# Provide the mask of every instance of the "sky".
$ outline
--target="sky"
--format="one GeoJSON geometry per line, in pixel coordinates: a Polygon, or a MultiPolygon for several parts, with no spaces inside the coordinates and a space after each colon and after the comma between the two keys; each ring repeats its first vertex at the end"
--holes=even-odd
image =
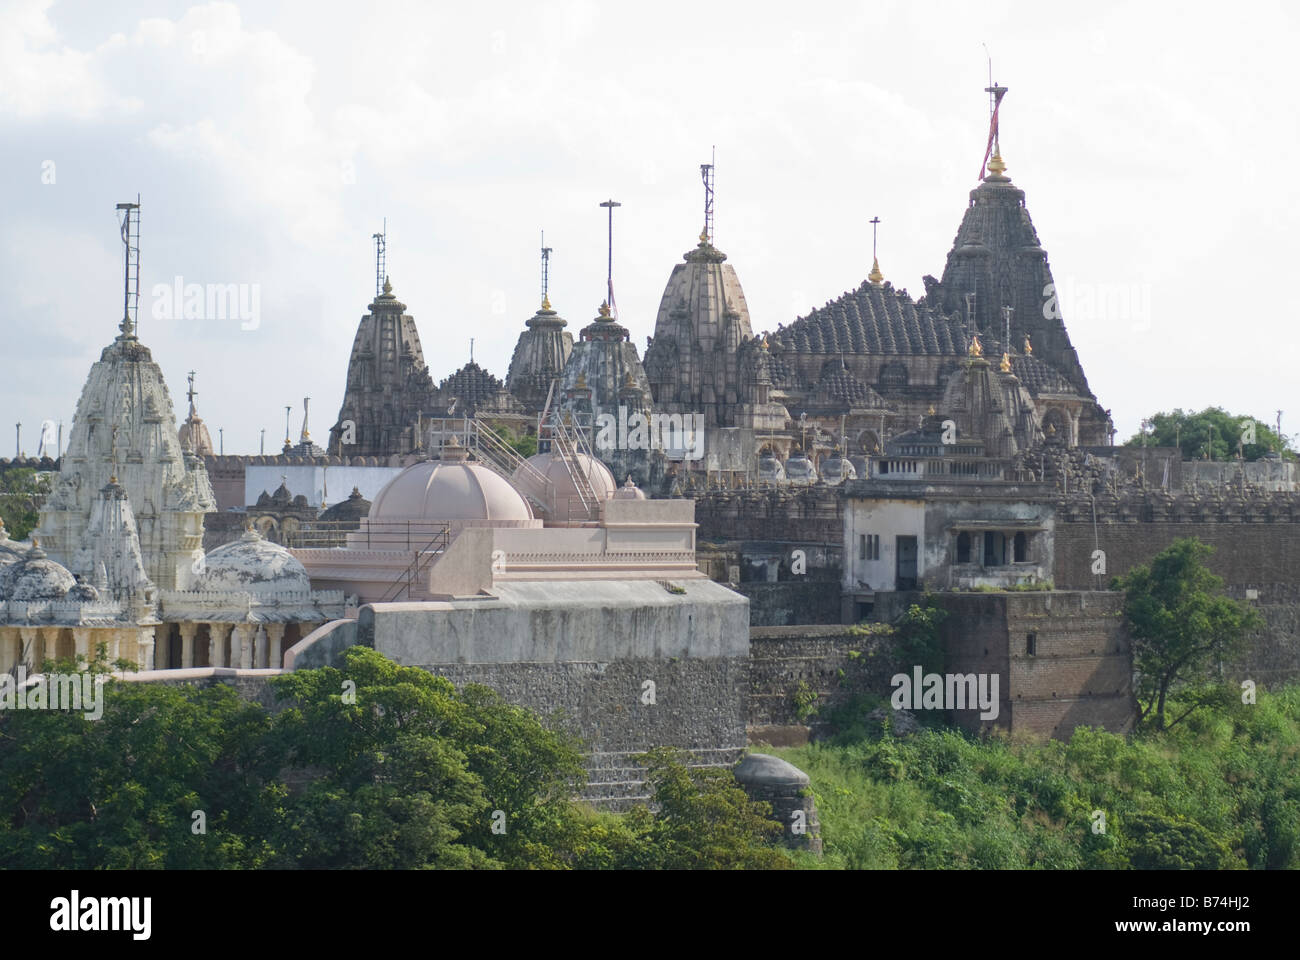
{"type": "Polygon", "coordinates": [[[1009,89],[1000,114],[1006,172],[1021,189],[1057,281],[1063,318],[1093,390],[1124,439],[1152,412],[1218,405],[1300,433],[1295,305],[1286,296],[1300,243],[1297,181],[1300,16],[1293,6],[1094,3],[548,3],[88,2],[0,1],[0,424],[23,423],[23,451],[34,455],[42,421],[69,423],[90,366],[116,334],[122,311],[122,246],[114,205],[141,196],[140,335],[162,368],[181,418],[188,370],[196,371],[198,409],[227,453],[277,452],[289,404],[295,440],[310,396],[312,438],[322,442],[341,405],[351,341],[376,287],[373,237],[387,218],[388,276],[416,322],[435,382],[473,358],[503,380],[519,333],[540,302],[540,231],[552,249],[550,299],[575,335],[595,316],[605,292],[607,220],[599,201],[615,198],[614,282],[621,319],[643,356],[666,280],[703,226],[699,165],[716,153],[715,242],[739,272],[755,331],[775,329],[859,285],[871,269],[871,217],[880,216],[879,260],[886,279],[920,297],[924,274],[939,276],[978,173],[988,126],[987,71],[1009,89]],[[224,310],[206,295],[230,289],[241,299],[224,310]],[[205,294],[203,309],[184,309],[188,284],[205,294]]]}

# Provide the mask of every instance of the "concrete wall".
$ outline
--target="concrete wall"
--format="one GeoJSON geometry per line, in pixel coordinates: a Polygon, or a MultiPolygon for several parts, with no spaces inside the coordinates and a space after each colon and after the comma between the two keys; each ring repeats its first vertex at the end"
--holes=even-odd
{"type": "Polygon", "coordinates": [[[737,760],[745,745],[745,699],[749,653],[747,600],[708,579],[668,581],[678,592],[656,581],[528,582],[496,583],[493,597],[417,604],[377,604],[361,608],[357,639],[402,664],[424,668],[460,683],[481,683],[498,690],[507,700],[547,716],[561,710],[561,723],[585,740],[591,784],[586,797],[613,807],[646,797],[640,769],[632,756],[656,745],[672,745],[689,751],[698,763],[727,765],[737,760]]]}

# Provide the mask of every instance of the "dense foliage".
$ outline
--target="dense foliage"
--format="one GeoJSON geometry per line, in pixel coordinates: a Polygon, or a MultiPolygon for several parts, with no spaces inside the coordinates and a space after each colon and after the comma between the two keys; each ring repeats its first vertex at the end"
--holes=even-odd
{"type": "MultiPolygon", "coordinates": [[[[1245,460],[1256,460],[1270,452],[1281,452],[1290,459],[1293,455],[1289,443],[1263,422],[1252,417],[1231,414],[1219,407],[1209,407],[1196,413],[1175,409],[1172,413],[1160,412],[1150,418],[1150,431],[1145,439],[1148,446],[1179,446],[1183,459],[1194,460],[1204,459],[1223,460],[1235,458],[1239,450],[1245,460]]],[[[1143,440],[1140,431],[1127,441],[1127,446],[1142,446],[1143,440]]]]}
{"type": "MultiPolygon", "coordinates": [[[[592,812],[571,800],[583,777],[577,743],[482,686],[461,689],[425,670],[399,666],[366,647],[346,650],[342,667],[294,672],[272,681],[289,705],[275,715],[239,697],[231,688],[109,682],[101,719],[88,719],[83,713],[44,710],[0,711],[0,867],[109,868],[687,868],[759,868],[787,865],[787,856],[767,842],[781,827],[767,819],[768,807],[751,802],[726,771],[692,769],[670,751],[654,750],[644,758],[657,809],[635,808],[625,816],[592,812]]],[[[71,662],[51,665],[64,673],[79,668],[71,662]]]]}
{"type": "Polygon", "coordinates": [[[1293,686],[1273,695],[1261,692],[1256,704],[1222,705],[1214,711],[1200,711],[1172,731],[1127,737],[1079,727],[1069,742],[1015,742],[1001,737],[977,741],[955,731],[927,729],[908,738],[850,739],[774,751],[811,775],[829,868],[1170,868],[1300,868],[1300,687],[1293,686]]]}

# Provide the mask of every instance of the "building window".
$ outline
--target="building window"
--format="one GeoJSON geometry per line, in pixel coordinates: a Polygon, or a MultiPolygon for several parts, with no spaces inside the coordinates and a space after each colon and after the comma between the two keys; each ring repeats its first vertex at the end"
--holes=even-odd
{"type": "Polygon", "coordinates": [[[990,531],[984,533],[983,565],[987,567],[1000,566],[1006,564],[1006,539],[1004,533],[990,531]]]}
{"type": "Polygon", "coordinates": [[[1013,542],[1013,554],[1014,562],[1019,563],[1027,562],[1027,538],[1025,532],[1018,532],[1015,536],[1013,542]]]}
{"type": "Polygon", "coordinates": [[[1037,653],[1037,642],[1036,633],[1031,632],[1026,635],[1026,654],[1029,656],[1035,656],[1037,653]]]}
{"type": "Polygon", "coordinates": [[[956,562],[960,564],[967,564],[971,562],[971,538],[970,533],[966,531],[958,533],[956,551],[956,562]]]}
{"type": "Polygon", "coordinates": [[[861,534],[859,544],[859,559],[871,561],[880,559],[880,539],[879,535],[861,534]]]}

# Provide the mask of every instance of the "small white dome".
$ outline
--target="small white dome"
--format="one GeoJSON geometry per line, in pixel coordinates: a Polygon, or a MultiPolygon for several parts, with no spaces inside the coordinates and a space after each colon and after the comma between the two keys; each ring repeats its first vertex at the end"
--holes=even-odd
{"type": "Polygon", "coordinates": [[[285,548],[264,539],[255,530],[249,529],[240,539],[220,546],[206,554],[191,589],[201,591],[263,593],[310,592],[310,581],[305,567],[285,548]]]}
{"type": "Polygon", "coordinates": [[[17,601],[63,600],[76,583],[70,571],[48,557],[35,541],[32,546],[21,559],[4,565],[0,570],[0,598],[17,601]]]}
{"type": "Polygon", "coordinates": [[[454,441],[443,446],[442,459],[425,461],[408,467],[381,489],[372,502],[368,516],[369,521],[415,520],[513,522],[534,520],[533,514],[525,498],[505,479],[486,466],[466,461],[466,451],[454,441]]]}
{"type": "MultiPolygon", "coordinates": [[[[528,457],[527,463],[550,482],[549,492],[544,488],[533,472],[522,466],[515,471],[511,481],[521,492],[547,507],[553,515],[567,516],[569,505],[580,499],[573,475],[557,450],[528,457]]],[[[574,459],[587,477],[598,502],[609,499],[614,495],[617,485],[609,468],[599,460],[577,452],[574,459]]]]}

